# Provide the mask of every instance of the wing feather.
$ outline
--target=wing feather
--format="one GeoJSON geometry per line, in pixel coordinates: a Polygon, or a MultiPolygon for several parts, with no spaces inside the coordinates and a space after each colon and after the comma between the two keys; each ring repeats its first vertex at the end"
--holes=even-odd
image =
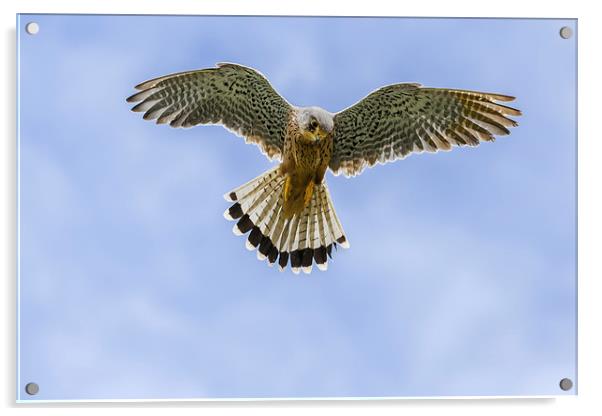
{"type": "Polygon", "coordinates": [[[282,157],[284,138],[289,117],[291,113],[291,106],[272,87],[267,79],[257,71],[237,64],[221,63],[217,67],[171,74],[143,82],[134,88],[141,90],[129,97],[126,101],[137,104],[131,110],[144,113],[143,118],[147,120],[156,120],[157,124],[169,123],[172,127],[191,127],[200,124],[220,124],[239,135],[245,137],[246,142],[257,144],[270,159],[282,157]]]}
{"type": "Polygon", "coordinates": [[[422,88],[420,84],[403,83],[386,86],[372,93],[354,105],[336,114],[334,118],[334,144],[333,153],[329,167],[336,175],[342,172],[347,176],[355,176],[365,169],[378,163],[382,164],[403,158],[412,153],[448,151],[454,146],[477,146],[482,141],[494,141],[494,135],[506,135],[510,133],[507,127],[514,127],[518,124],[507,116],[521,116],[520,110],[498,103],[513,101],[514,97],[500,94],[454,89],[422,88]]]}

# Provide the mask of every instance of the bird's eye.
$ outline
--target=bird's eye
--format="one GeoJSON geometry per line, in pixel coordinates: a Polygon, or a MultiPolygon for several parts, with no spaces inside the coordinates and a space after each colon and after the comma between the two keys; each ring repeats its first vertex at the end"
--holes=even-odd
{"type": "Polygon", "coordinates": [[[310,124],[311,130],[315,130],[318,126],[318,122],[316,120],[312,120],[310,124]]]}

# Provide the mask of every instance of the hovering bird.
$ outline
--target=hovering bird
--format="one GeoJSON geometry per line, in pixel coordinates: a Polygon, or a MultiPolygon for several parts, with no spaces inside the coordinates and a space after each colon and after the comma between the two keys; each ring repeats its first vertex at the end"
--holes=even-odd
{"type": "Polygon", "coordinates": [[[401,83],[386,86],[376,90],[355,104],[337,113],[331,113],[319,107],[295,107],[279,95],[261,73],[249,67],[231,63],[220,63],[216,67],[172,74],[144,82],[134,87],[140,91],[129,97],[127,102],[139,102],[131,110],[144,113],[143,118],[176,127],[191,127],[200,124],[220,124],[259,147],[268,158],[282,161],[279,165],[224,195],[225,199],[233,203],[223,214],[229,220],[238,220],[232,229],[236,235],[248,234],[246,245],[249,250],[257,250],[258,260],[267,259],[269,265],[277,263],[282,272],[290,261],[292,271],[310,273],[314,262],[320,270],[326,270],[334,247],[338,245],[348,249],[349,244],[333,205],[324,176],[328,168],[336,175],[343,173],[348,177],[358,175],[366,168],[404,158],[411,153],[448,151],[455,146],[476,146],[482,141],[494,141],[494,135],[509,135],[508,127],[514,127],[518,124],[507,116],[521,116],[520,110],[498,103],[512,101],[514,97],[500,94],[441,88],[424,88],[418,83],[401,83]]]}

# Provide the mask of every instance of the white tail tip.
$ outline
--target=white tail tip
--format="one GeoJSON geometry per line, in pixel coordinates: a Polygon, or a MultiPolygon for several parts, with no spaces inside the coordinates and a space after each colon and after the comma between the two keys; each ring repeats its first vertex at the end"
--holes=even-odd
{"type": "Polygon", "coordinates": [[[247,250],[251,251],[255,250],[256,247],[251,244],[249,240],[246,240],[245,246],[247,250]]]}
{"type": "Polygon", "coordinates": [[[234,220],[234,217],[233,219],[229,212],[229,208],[224,211],[223,215],[225,219],[230,221],[234,220]]]}
{"type": "Polygon", "coordinates": [[[239,229],[237,224],[235,224],[232,229],[233,233],[238,236],[242,235],[242,233],[239,229]]]}
{"type": "Polygon", "coordinates": [[[233,202],[237,201],[237,197],[235,192],[229,192],[223,195],[223,196],[225,200],[229,202],[233,202]]]}
{"type": "Polygon", "coordinates": [[[309,267],[302,267],[302,271],[306,274],[310,274],[312,270],[312,266],[307,266],[309,267]]]}
{"type": "Polygon", "coordinates": [[[338,244],[343,248],[348,249],[350,246],[349,241],[347,240],[345,235],[343,235],[337,239],[336,242],[338,244]]]}
{"type": "Polygon", "coordinates": [[[317,264],[318,269],[322,271],[327,271],[328,267],[328,263],[327,262],[322,264],[317,264]]]}
{"type": "Polygon", "coordinates": [[[292,272],[297,275],[300,273],[300,269],[297,267],[291,267],[292,272]]]}
{"type": "Polygon", "coordinates": [[[258,250],[257,253],[257,258],[260,262],[261,261],[265,260],[267,256],[263,254],[258,250]]]}

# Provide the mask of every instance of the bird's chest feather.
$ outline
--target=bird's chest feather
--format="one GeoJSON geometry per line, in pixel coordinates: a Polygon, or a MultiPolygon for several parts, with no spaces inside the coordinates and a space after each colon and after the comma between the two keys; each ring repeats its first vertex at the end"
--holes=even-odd
{"type": "Polygon", "coordinates": [[[283,190],[284,200],[284,208],[285,216],[289,218],[296,213],[301,212],[307,205],[311,199],[313,192],[314,184],[320,184],[322,181],[332,154],[332,138],[328,137],[322,139],[316,142],[304,139],[300,134],[293,136],[289,136],[289,140],[285,143],[284,160],[281,166],[281,173],[287,176],[283,190]]]}
{"type": "Polygon", "coordinates": [[[312,177],[317,174],[327,166],[332,153],[332,139],[328,138],[323,139],[317,142],[311,142],[304,139],[300,136],[296,136],[291,144],[291,158],[294,163],[294,170],[298,175],[303,176],[307,175],[312,177]]]}

